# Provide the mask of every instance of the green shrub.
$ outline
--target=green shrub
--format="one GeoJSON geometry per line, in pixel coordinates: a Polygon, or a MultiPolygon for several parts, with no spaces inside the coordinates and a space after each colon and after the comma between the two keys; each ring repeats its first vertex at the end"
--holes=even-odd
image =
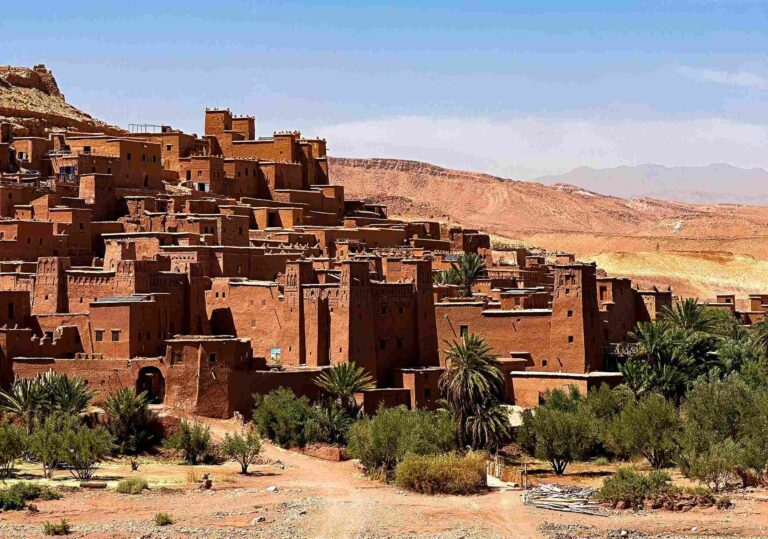
{"type": "Polygon", "coordinates": [[[157,526],[165,526],[173,524],[173,520],[171,516],[167,513],[163,512],[157,512],[154,518],[154,521],[157,526]]]}
{"type": "Polygon", "coordinates": [[[135,495],[140,494],[143,490],[148,489],[148,483],[144,478],[137,476],[122,479],[116,486],[116,492],[123,494],[128,494],[135,495]]]}
{"type": "Polygon", "coordinates": [[[678,491],[671,483],[671,477],[664,471],[655,470],[646,475],[641,474],[629,467],[620,468],[615,475],[604,479],[602,488],[597,492],[596,496],[599,500],[612,503],[621,502],[633,507],[641,505],[646,499],[663,494],[668,494],[678,491]]]}
{"type": "Polygon", "coordinates": [[[386,473],[391,472],[408,452],[418,455],[431,455],[449,452],[455,449],[454,425],[450,415],[441,412],[411,411],[401,406],[396,408],[381,409],[371,418],[359,421],[352,425],[349,434],[348,450],[353,457],[358,459],[371,472],[377,471],[386,473]]]}
{"type": "Polygon", "coordinates": [[[643,455],[654,468],[667,467],[676,455],[678,438],[682,430],[682,422],[674,405],[659,394],[649,394],[638,401],[627,403],[621,413],[611,421],[606,433],[607,445],[613,449],[616,454],[628,456],[643,455]]]}
{"type": "Polygon", "coordinates": [[[241,435],[241,433],[227,434],[221,445],[221,453],[227,457],[235,460],[241,465],[241,474],[247,474],[249,465],[255,462],[261,451],[261,440],[259,435],[254,427],[250,424],[241,435]]]}
{"type": "Polygon", "coordinates": [[[44,478],[50,479],[59,462],[65,458],[64,451],[64,434],[62,428],[63,419],[59,416],[54,416],[47,417],[41,425],[36,428],[29,438],[28,445],[28,450],[32,457],[42,465],[44,478]]]}
{"type": "Polygon", "coordinates": [[[598,457],[592,461],[592,464],[596,466],[605,466],[610,464],[610,462],[608,458],[604,457],[598,457]]]}
{"type": "Polygon", "coordinates": [[[25,431],[6,421],[0,422],[0,478],[5,478],[10,477],[15,465],[16,460],[22,456],[27,446],[27,437],[25,431]]]}
{"type": "Polygon", "coordinates": [[[63,432],[63,442],[64,446],[63,459],[69,466],[73,476],[80,480],[88,480],[92,478],[99,464],[111,452],[113,437],[104,427],[89,428],[83,425],[74,425],[63,432]]]}
{"type": "Polygon", "coordinates": [[[395,470],[395,482],[399,487],[425,494],[447,494],[460,495],[473,494],[486,490],[486,469],[485,454],[481,452],[470,452],[463,456],[454,454],[432,455],[420,455],[408,454],[397,466],[395,470]]]}
{"type": "Polygon", "coordinates": [[[67,535],[71,532],[71,528],[66,519],[62,519],[60,522],[55,524],[48,521],[44,523],[43,531],[44,535],[53,536],[58,536],[67,535]]]}
{"type": "Polygon", "coordinates": [[[55,490],[45,485],[41,486],[30,482],[20,482],[6,488],[0,489],[0,510],[18,510],[22,509],[26,506],[26,502],[39,499],[46,500],[60,499],[61,495],[55,490]]]}
{"type": "Polygon", "coordinates": [[[130,388],[121,388],[108,395],[104,407],[108,420],[107,426],[115,440],[115,448],[118,453],[129,455],[134,455],[152,446],[156,441],[153,431],[153,423],[157,420],[154,412],[150,410],[146,392],[136,393],[130,388]]]}
{"type": "Polygon", "coordinates": [[[195,422],[192,423],[182,420],[180,426],[179,431],[166,440],[165,446],[170,449],[182,452],[185,462],[195,465],[207,456],[211,455],[214,449],[210,432],[210,427],[201,423],[195,422]]]}
{"type": "Polygon", "coordinates": [[[256,404],[254,409],[253,420],[259,432],[273,442],[283,447],[303,447],[307,442],[307,425],[316,415],[307,397],[298,397],[288,388],[278,388],[265,396],[255,395],[256,404]]]}

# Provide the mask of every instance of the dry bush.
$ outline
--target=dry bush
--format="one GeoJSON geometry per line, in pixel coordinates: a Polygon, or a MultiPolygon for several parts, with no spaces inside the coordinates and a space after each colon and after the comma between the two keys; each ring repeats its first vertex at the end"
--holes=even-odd
{"type": "Polygon", "coordinates": [[[462,495],[479,493],[486,489],[486,463],[485,454],[481,452],[471,452],[465,455],[449,454],[422,456],[409,454],[396,466],[395,477],[396,484],[402,488],[426,494],[457,494],[462,495]]]}
{"type": "Polygon", "coordinates": [[[116,489],[117,492],[123,494],[134,494],[132,495],[140,494],[143,490],[148,489],[148,481],[141,477],[135,476],[126,478],[118,482],[116,489]]]}

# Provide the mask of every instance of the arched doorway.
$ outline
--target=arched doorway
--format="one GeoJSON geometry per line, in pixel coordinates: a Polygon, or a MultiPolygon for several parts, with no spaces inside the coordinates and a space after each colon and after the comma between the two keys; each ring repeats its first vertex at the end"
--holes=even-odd
{"type": "Polygon", "coordinates": [[[160,370],[156,367],[152,366],[148,366],[140,369],[137,379],[136,386],[136,393],[147,392],[147,399],[150,404],[160,404],[163,402],[165,393],[165,380],[160,370]]]}

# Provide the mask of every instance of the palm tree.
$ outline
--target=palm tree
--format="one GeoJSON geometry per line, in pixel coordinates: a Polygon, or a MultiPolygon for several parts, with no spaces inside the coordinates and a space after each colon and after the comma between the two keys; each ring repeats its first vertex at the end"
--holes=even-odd
{"type": "Polygon", "coordinates": [[[433,275],[433,282],[436,284],[451,284],[453,285],[460,284],[460,280],[461,278],[457,271],[452,267],[450,269],[435,272],[433,275]]]}
{"type": "Polygon", "coordinates": [[[486,271],[486,264],[482,257],[474,253],[465,253],[458,257],[457,261],[451,263],[451,271],[455,272],[458,282],[462,287],[465,296],[472,297],[472,286],[477,279],[486,271]]]}
{"type": "Polygon", "coordinates": [[[43,407],[45,403],[45,392],[39,377],[33,378],[17,378],[9,391],[4,391],[0,392],[0,410],[18,418],[21,423],[25,426],[28,434],[30,434],[36,422],[42,414],[43,407]]]}
{"type": "Polygon", "coordinates": [[[699,303],[697,299],[691,298],[686,298],[671,308],[665,307],[662,311],[662,320],[676,328],[689,331],[707,333],[711,333],[715,328],[717,320],[713,310],[707,308],[707,306],[699,303]]]}
{"type": "Polygon", "coordinates": [[[456,424],[455,429],[457,446],[462,450],[466,444],[465,421],[473,413],[476,406],[485,404],[498,397],[503,385],[503,377],[498,367],[498,363],[490,348],[482,338],[474,334],[468,334],[460,341],[454,341],[446,352],[446,367],[439,381],[439,387],[446,400],[449,410],[453,413],[456,424]]]}
{"type": "Polygon", "coordinates": [[[315,384],[331,396],[350,417],[357,417],[359,409],[355,399],[355,394],[375,387],[375,382],[372,376],[363,368],[351,362],[337,364],[322,372],[315,380],[315,384]]]}
{"type": "Polygon", "coordinates": [[[511,439],[511,425],[508,411],[497,402],[492,401],[486,406],[476,406],[466,421],[466,430],[469,436],[473,450],[481,449],[496,450],[511,439]]]}
{"type": "Polygon", "coordinates": [[[108,428],[115,439],[115,443],[119,452],[125,454],[134,455],[150,444],[152,436],[151,431],[151,424],[155,417],[154,413],[149,409],[146,391],[137,394],[130,388],[121,388],[108,395],[104,404],[104,409],[108,418],[108,428]]]}
{"type": "Polygon", "coordinates": [[[50,407],[50,411],[59,412],[64,415],[75,416],[79,415],[85,412],[96,393],[88,388],[88,382],[79,377],[70,378],[65,374],[56,373],[52,371],[49,371],[42,376],[41,382],[45,392],[46,405],[50,407]]]}

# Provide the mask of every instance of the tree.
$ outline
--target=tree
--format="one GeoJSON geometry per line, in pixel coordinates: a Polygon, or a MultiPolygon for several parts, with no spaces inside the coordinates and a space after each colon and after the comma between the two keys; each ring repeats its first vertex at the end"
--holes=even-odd
{"type": "Polygon", "coordinates": [[[352,422],[351,417],[334,402],[329,405],[315,405],[313,408],[313,413],[305,425],[306,433],[306,438],[308,442],[317,442],[333,444],[345,444],[347,439],[347,435],[352,422]]]}
{"type": "Polygon", "coordinates": [[[314,416],[313,408],[306,397],[298,397],[289,389],[280,387],[265,396],[254,395],[256,403],[253,415],[253,421],[261,435],[283,447],[303,447],[307,442],[307,426],[314,416]]]}
{"type": "Polygon", "coordinates": [[[221,446],[221,451],[224,456],[235,460],[241,465],[241,474],[247,474],[249,465],[254,463],[260,454],[262,446],[260,437],[253,425],[249,425],[242,433],[226,434],[221,446]]]}
{"type": "Polygon", "coordinates": [[[608,444],[619,454],[632,456],[639,454],[645,457],[654,468],[661,468],[670,464],[677,451],[678,438],[682,429],[682,422],[674,405],[659,394],[649,394],[637,402],[629,402],[618,416],[611,422],[607,432],[608,444]]]}
{"type": "Polygon", "coordinates": [[[45,394],[39,377],[35,378],[16,378],[9,392],[4,391],[0,392],[0,410],[18,418],[26,429],[28,434],[30,434],[36,421],[41,414],[45,394]]]}
{"type": "Polygon", "coordinates": [[[71,474],[79,480],[88,480],[92,478],[99,464],[111,451],[113,437],[106,428],[100,426],[93,428],[74,423],[70,425],[63,433],[63,460],[69,465],[71,474]]]}
{"type": "Polygon", "coordinates": [[[44,478],[50,479],[59,462],[65,458],[64,451],[64,435],[61,424],[67,420],[52,414],[44,420],[34,431],[29,438],[28,449],[32,457],[42,465],[44,478]]]}
{"type": "Polygon", "coordinates": [[[706,305],[699,303],[697,299],[687,298],[671,307],[665,307],[662,311],[662,320],[679,329],[690,331],[706,333],[711,333],[715,328],[717,320],[713,310],[709,309],[706,305]]]}
{"type": "Polygon", "coordinates": [[[586,457],[589,451],[597,441],[596,426],[594,418],[584,406],[580,406],[576,411],[565,411],[543,405],[537,408],[533,414],[525,415],[524,419],[530,422],[527,428],[535,436],[535,456],[549,463],[556,475],[562,475],[569,464],[573,461],[586,457]]]}
{"type": "Polygon", "coordinates": [[[108,418],[107,427],[114,438],[116,450],[122,454],[134,456],[151,445],[154,439],[152,432],[152,424],[156,418],[155,414],[149,407],[145,391],[137,394],[130,388],[121,388],[107,396],[104,408],[108,418]]]}
{"type": "Polygon", "coordinates": [[[170,449],[182,452],[185,462],[195,465],[213,450],[213,445],[209,426],[196,422],[188,422],[182,419],[178,432],[166,440],[165,446],[170,449]]]}
{"type": "Polygon", "coordinates": [[[15,462],[23,455],[27,445],[27,436],[23,430],[6,421],[0,422],[0,478],[6,478],[10,476],[14,468],[15,462]]]}
{"type": "Polygon", "coordinates": [[[495,451],[510,440],[512,429],[508,410],[502,405],[495,401],[489,401],[488,406],[478,405],[474,406],[471,413],[466,420],[466,428],[472,450],[476,451],[480,449],[495,451]]]}
{"type": "Polygon", "coordinates": [[[88,388],[88,382],[81,378],[77,377],[70,378],[67,374],[57,373],[52,371],[48,371],[43,375],[41,380],[45,393],[45,397],[50,407],[49,412],[57,412],[66,416],[76,416],[85,412],[96,393],[88,388]]]}
{"type": "Polygon", "coordinates": [[[497,398],[503,385],[503,378],[498,368],[498,363],[490,348],[482,338],[474,334],[469,334],[459,341],[454,341],[446,352],[446,367],[439,381],[439,387],[455,420],[456,444],[462,451],[466,445],[465,423],[468,417],[474,413],[476,406],[497,398]]]}
{"type": "Polygon", "coordinates": [[[433,274],[433,282],[436,284],[441,284],[456,285],[461,284],[461,277],[457,271],[453,267],[446,270],[438,271],[433,274]]]}
{"type": "Polygon", "coordinates": [[[359,410],[355,398],[355,394],[375,387],[374,379],[365,369],[351,362],[346,362],[333,365],[330,369],[324,370],[315,380],[315,384],[332,397],[350,417],[357,417],[359,410]]]}
{"type": "Polygon", "coordinates": [[[464,253],[458,257],[457,261],[451,263],[451,269],[454,273],[453,276],[458,282],[455,284],[460,284],[466,297],[472,297],[472,287],[474,283],[486,270],[486,264],[482,257],[474,253],[464,253]]]}

